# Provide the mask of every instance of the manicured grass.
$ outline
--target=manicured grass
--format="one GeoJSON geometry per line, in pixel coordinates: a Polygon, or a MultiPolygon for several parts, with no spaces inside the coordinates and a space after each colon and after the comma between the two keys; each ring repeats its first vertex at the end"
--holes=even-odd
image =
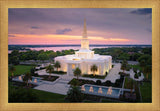
{"type": "Polygon", "coordinates": [[[143,82],[143,85],[140,86],[140,89],[142,98],[142,102],[152,102],[152,86],[150,82],[143,82]]]}
{"type": "MultiPolygon", "coordinates": [[[[27,72],[30,72],[30,69],[35,66],[31,65],[17,65],[15,66],[14,66],[16,70],[12,73],[14,73],[14,76],[19,75],[21,75],[27,72]]],[[[11,76],[11,72],[9,70],[9,76],[11,76]]]]}
{"type": "MultiPolygon", "coordinates": [[[[48,92],[34,89],[28,88],[30,89],[20,87],[13,86],[12,87],[12,83],[9,82],[9,90],[16,90],[18,91],[19,87],[21,89],[19,90],[23,90],[23,92],[31,91],[31,93],[33,93],[38,99],[38,101],[34,101],[34,100],[30,102],[34,102],[37,103],[35,102],[42,103],[61,103],[68,102],[64,100],[65,96],[66,95],[64,95],[53,93],[48,92]]],[[[25,98],[22,102],[26,102],[28,100],[24,100],[28,98],[25,98]]],[[[21,95],[25,97],[27,95],[21,95]]],[[[15,100],[16,103],[18,101],[15,100]]],[[[12,101],[13,102],[14,104],[14,101],[12,101]]],[[[12,91],[8,91],[10,92],[12,91]]]]}
{"type": "Polygon", "coordinates": [[[65,96],[65,95],[58,94],[54,93],[47,92],[34,89],[32,89],[34,93],[36,93],[38,96],[41,102],[42,101],[46,103],[63,103],[67,101],[64,100],[65,96]]]}

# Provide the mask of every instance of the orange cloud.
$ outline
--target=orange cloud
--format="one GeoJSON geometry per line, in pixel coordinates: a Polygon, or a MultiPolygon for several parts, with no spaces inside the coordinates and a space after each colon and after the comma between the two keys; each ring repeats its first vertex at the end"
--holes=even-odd
{"type": "MultiPolygon", "coordinates": [[[[25,34],[27,35],[19,34],[9,34],[15,37],[9,37],[9,44],[80,44],[80,39],[81,41],[82,36],[70,35],[33,35],[25,34]]],[[[126,42],[130,41],[129,39],[115,38],[110,38],[96,37],[88,36],[89,40],[93,41],[97,41],[98,42],[99,40],[99,43],[114,42],[126,42]]]]}

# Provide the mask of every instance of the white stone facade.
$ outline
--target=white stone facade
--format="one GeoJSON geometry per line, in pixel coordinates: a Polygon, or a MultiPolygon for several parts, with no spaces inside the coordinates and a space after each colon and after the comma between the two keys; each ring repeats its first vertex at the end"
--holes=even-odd
{"type": "Polygon", "coordinates": [[[55,61],[59,61],[61,65],[61,66],[60,70],[63,71],[67,72],[67,75],[73,75],[73,72],[76,67],[79,67],[81,70],[83,75],[84,74],[93,74],[93,72],[91,72],[91,66],[95,64],[98,68],[97,72],[94,73],[97,75],[105,75],[106,72],[110,72],[109,71],[112,67],[112,57],[110,56],[101,55],[97,54],[94,54],[94,51],[89,50],[89,41],[87,37],[86,20],[84,23],[84,27],[83,36],[81,42],[81,48],[78,52],[77,50],[74,55],[69,55],[56,57],[55,60],[55,61]]]}

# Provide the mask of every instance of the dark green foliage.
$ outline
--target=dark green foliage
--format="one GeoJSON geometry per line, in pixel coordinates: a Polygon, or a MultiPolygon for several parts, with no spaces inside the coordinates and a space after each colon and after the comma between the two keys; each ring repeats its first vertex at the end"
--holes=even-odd
{"type": "Polygon", "coordinates": [[[30,89],[16,88],[16,89],[12,87],[9,87],[9,97],[8,102],[10,103],[14,102],[12,103],[29,103],[38,102],[39,100],[36,93],[35,93],[31,90],[30,89]]]}
{"type": "Polygon", "coordinates": [[[110,80],[107,80],[105,83],[106,86],[111,86],[112,84],[110,80]]]}
{"type": "Polygon", "coordinates": [[[134,78],[138,79],[139,77],[137,73],[135,73],[134,78]]]}
{"type": "Polygon", "coordinates": [[[30,73],[26,73],[22,78],[23,78],[23,80],[27,85],[28,87],[29,80],[32,80],[32,77],[30,73]]]}
{"type": "Polygon", "coordinates": [[[52,73],[59,74],[67,74],[67,72],[61,71],[52,71],[52,73]]]}
{"type": "Polygon", "coordinates": [[[95,73],[98,69],[98,67],[94,64],[92,65],[90,70],[92,71],[94,76],[95,76],[95,73]]]}
{"type": "Polygon", "coordinates": [[[34,67],[30,69],[31,76],[32,75],[36,74],[35,73],[35,68],[34,67]]]}
{"type": "Polygon", "coordinates": [[[67,93],[66,99],[71,102],[82,102],[83,98],[84,98],[83,94],[82,94],[80,89],[78,87],[72,86],[74,87],[71,87],[67,93]]]}
{"type": "Polygon", "coordinates": [[[81,76],[85,77],[94,78],[100,79],[104,79],[107,75],[102,76],[98,75],[88,74],[84,74],[81,76]]]}
{"type": "Polygon", "coordinates": [[[52,65],[51,64],[45,68],[47,69],[46,70],[49,74],[49,79],[51,76],[52,71],[54,71],[54,69],[52,65]]]}
{"type": "Polygon", "coordinates": [[[96,83],[96,85],[101,85],[102,81],[101,83],[101,80],[97,80],[96,83]]]}
{"type": "Polygon", "coordinates": [[[56,67],[58,72],[58,68],[62,67],[61,66],[59,61],[56,61],[54,65],[55,69],[56,67]]]}
{"type": "Polygon", "coordinates": [[[71,85],[74,86],[79,86],[80,84],[78,80],[77,79],[73,79],[71,82],[71,85]]]}
{"type": "Polygon", "coordinates": [[[73,78],[68,84],[74,85],[75,81],[75,80],[79,81],[79,84],[80,86],[86,84],[95,84],[95,82],[91,80],[78,79],[73,78]]]}
{"type": "Polygon", "coordinates": [[[77,80],[78,78],[81,74],[81,70],[77,67],[73,72],[75,77],[76,76],[77,76],[77,80]]]}

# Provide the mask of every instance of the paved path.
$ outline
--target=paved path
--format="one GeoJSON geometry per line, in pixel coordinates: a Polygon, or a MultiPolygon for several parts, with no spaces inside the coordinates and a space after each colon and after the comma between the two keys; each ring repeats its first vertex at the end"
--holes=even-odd
{"type": "MultiPolygon", "coordinates": [[[[49,84],[45,83],[40,85],[34,88],[36,89],[50,92],[55,93],[66,95],[68,90],[70,86],[69,84],[68,86],[68,82],[74,78],[77,78],[74,76],[69,76],[65,74],[66,75],[52,74],[51,75],[59,76],[58,80],[54,81],[54,82],[49,84]]],[[[119,79],[120,77],[120,75],[118,73],[123,71],[119,68],[121,68],[121,64],[119,63],[115,63],[113,68],[112,68],[108,74],[105,79],[99,79],[91,78],[83,77],[79,77],[79,79],[92,80],[96,82],[97,80],[101,80],[103,82],[108,81],[106,80],[110,80],[113,83],[115,83],[116,79],[119,79]]],[[[134,77],[134,73],[132,69],[129,71],[125,71],[126,73],[130,73],[130,77],[134,79],[135,80],[139,81],[143,80],[144,77],[142,73],[141,77],[138,78],[140,79],[135,79],[134,77]]],[[[35,72],[38,73],[40,75],[49,75],[49,73],[47,73],[45,69],[41,70],[35,72]]]]}
{"type": "Polygon", "coordinates": [[[68,83],[68,79],[67,81],[60,78],[58,81],[57,80],[55,84],[43,84],[38,86],[33,89],[36,89],[41,90],[49,92],[56,93],[64,95],[66,95],[68,90],[70,86],[71,85],[66,84],[68,83]]]}

